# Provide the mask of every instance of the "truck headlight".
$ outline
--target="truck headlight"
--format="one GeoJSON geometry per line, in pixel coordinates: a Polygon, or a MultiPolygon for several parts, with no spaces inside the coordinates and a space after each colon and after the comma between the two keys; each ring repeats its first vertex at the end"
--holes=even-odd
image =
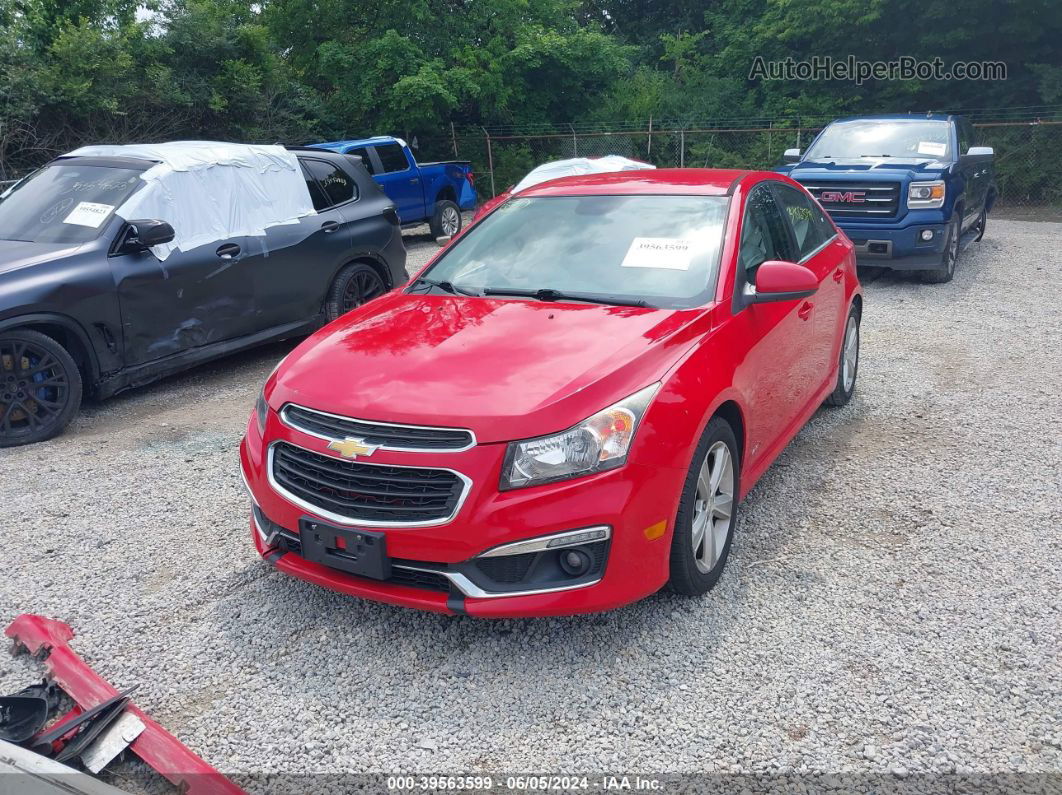
{"type": "Polygon", "coordinates": [[[938,208],[943,206],[945,195],[945,183],[941,181],[932,181],[930,182],[913,182],[909,185],[908,198],[908,207],[917,209],[938,208]]]}
{"type": "Polygon", "coordinates": [[[510,443],[507,450],[502,470],[500,489],[507,490],[569,479],[622,466],[625,462],[639,424],[649,403],[661,385],[657,382],[597,413],[576,426],[556,434],[510,443]]]}

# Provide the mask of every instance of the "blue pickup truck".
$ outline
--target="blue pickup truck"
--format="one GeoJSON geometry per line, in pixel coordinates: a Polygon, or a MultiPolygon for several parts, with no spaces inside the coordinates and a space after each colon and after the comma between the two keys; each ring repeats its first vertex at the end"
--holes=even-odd
{"type": "Polygon", "coordinates": [[[798,149],[785,150],[785,165],[776,169],[804,185],[855,244],[859,264],[882,266],[898,270],[920,271],[924,281],[936,283],[951,281],[961,252],[970,242],[981,239],[998,190],[995,182],[992,148],[973,146],[974,131],[967,118],[942,114],[902,114],[841,119],[828,124],[803,153],[798,149]]]}
{"type": "Polygon", "coordinates": [[[434,237],[455,236],[462,226],[461,210],[474,209],[477,201],[473,173],[470,161],[449,161],[418,164],[409,148],[402,139],[388,136],[379,136],[370,138],[313,144],[313,147],[359,156],[370,174],[396,206],[402,225],[413,225],[428,222],[434,237]]]}

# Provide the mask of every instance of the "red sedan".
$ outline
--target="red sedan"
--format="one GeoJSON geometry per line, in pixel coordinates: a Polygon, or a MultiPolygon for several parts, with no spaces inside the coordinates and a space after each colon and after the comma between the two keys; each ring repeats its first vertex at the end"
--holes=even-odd
{"type": "Polygon", "coordinates": [[[862,299],[852,246],[800,184],[775,173],[688,169],[600,174],[546,182],[501,205],[449,244],[407,285],[341,317],[299,345],[267,380],[241,447],[242,470],[253,500],[252,533],[259,554],[285,573],[347,594],[434,611],[489,617],[557,615],[605,610],[645,597],[666,585],[683,594],[702,595],[720,579],[731,545],[740,500],[821,404],[847,404],[856,383],[862,299]]]}

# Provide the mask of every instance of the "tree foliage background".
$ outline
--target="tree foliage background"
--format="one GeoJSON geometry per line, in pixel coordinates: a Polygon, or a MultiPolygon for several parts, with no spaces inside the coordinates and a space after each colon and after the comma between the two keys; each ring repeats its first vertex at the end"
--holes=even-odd
{"type": "Polygon", "coordinates": [[[525,128],[542,125],[646,119],[694,120],[832,116],[843,113],[919,109],[975,109],[989,116],[992,108],[1062,108],[1062,4],[1056,0],[747,0],[610,0],[183,0],[0,0],[0,178],[13,176],[53,155],[86,143],[148,141],[183,138],[297,142],[384,133],[426,137],[447,135],[450,123],[525,128]],[[888,60],[904,54],[924,59],[1004,61],[1009,79],[999,82],[894,81],[875,83],[749,81],[749,69],[757,54],[768,60],[850,54],[864,60],[888,60]]]}

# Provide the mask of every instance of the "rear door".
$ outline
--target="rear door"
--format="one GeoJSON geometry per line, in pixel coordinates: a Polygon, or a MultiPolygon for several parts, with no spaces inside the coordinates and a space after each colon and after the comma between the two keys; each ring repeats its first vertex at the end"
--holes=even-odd
{"type": "Polygon", "coordinates": [[[800,304],[810,315],[806,322],[811,328],[807,364],[810,369],[806,375],[813,393],[829,379],[839,352],[839,334],[844,319],[845,301],[845,246],[839,242],[836,229],[816,203],[804,191],[776,181],[773,187],[779,207],[789,226],[797,262],[812,271],[818,280],[818,291],[800,304]]]}
{"type": "Polygon", "coordinates": [[[743,215],[736,273],[733,325],[735,338],[748,346],[748,353],[735,370],[735,386],[745,395],[748,407],[748,466],[753,467],[770,451],[801,414],[811,392],[808,376],[810,369],[808,361],[812,344],[810,316],[803,307],[804,301],[795,301],[742,305],[741,296],[747,285],[754,285],[758,267],[767,260],[794,261],[797,257],[787,223],[768,183],[763,182],[753,188],[748,195],[743,215]]]}
{"type": "Polygon", "coordinates": [[[375,145],[372,150],[375,157],[373,174],[376,181],[383,187],[384,191],[396,205],[400,220],[403,224],[414,223],[426,219],[425,204],[419,173],[404,147],[396,143],[375,145]]]}
{"type": "Polygon", "coordinates": [[[256,312],[264,329],[314,320],[319,316],[326,292],[335,274],[348,258],[351,247],[351,231],[347,209],[358,200],[358,187],[354,178],[335,162],[299,154],[299,159],[316,214],[301,218],[297,223],[274,226],[267,229],[264,238],[251,239],[250,244],[254,254],[256,312]]]}

